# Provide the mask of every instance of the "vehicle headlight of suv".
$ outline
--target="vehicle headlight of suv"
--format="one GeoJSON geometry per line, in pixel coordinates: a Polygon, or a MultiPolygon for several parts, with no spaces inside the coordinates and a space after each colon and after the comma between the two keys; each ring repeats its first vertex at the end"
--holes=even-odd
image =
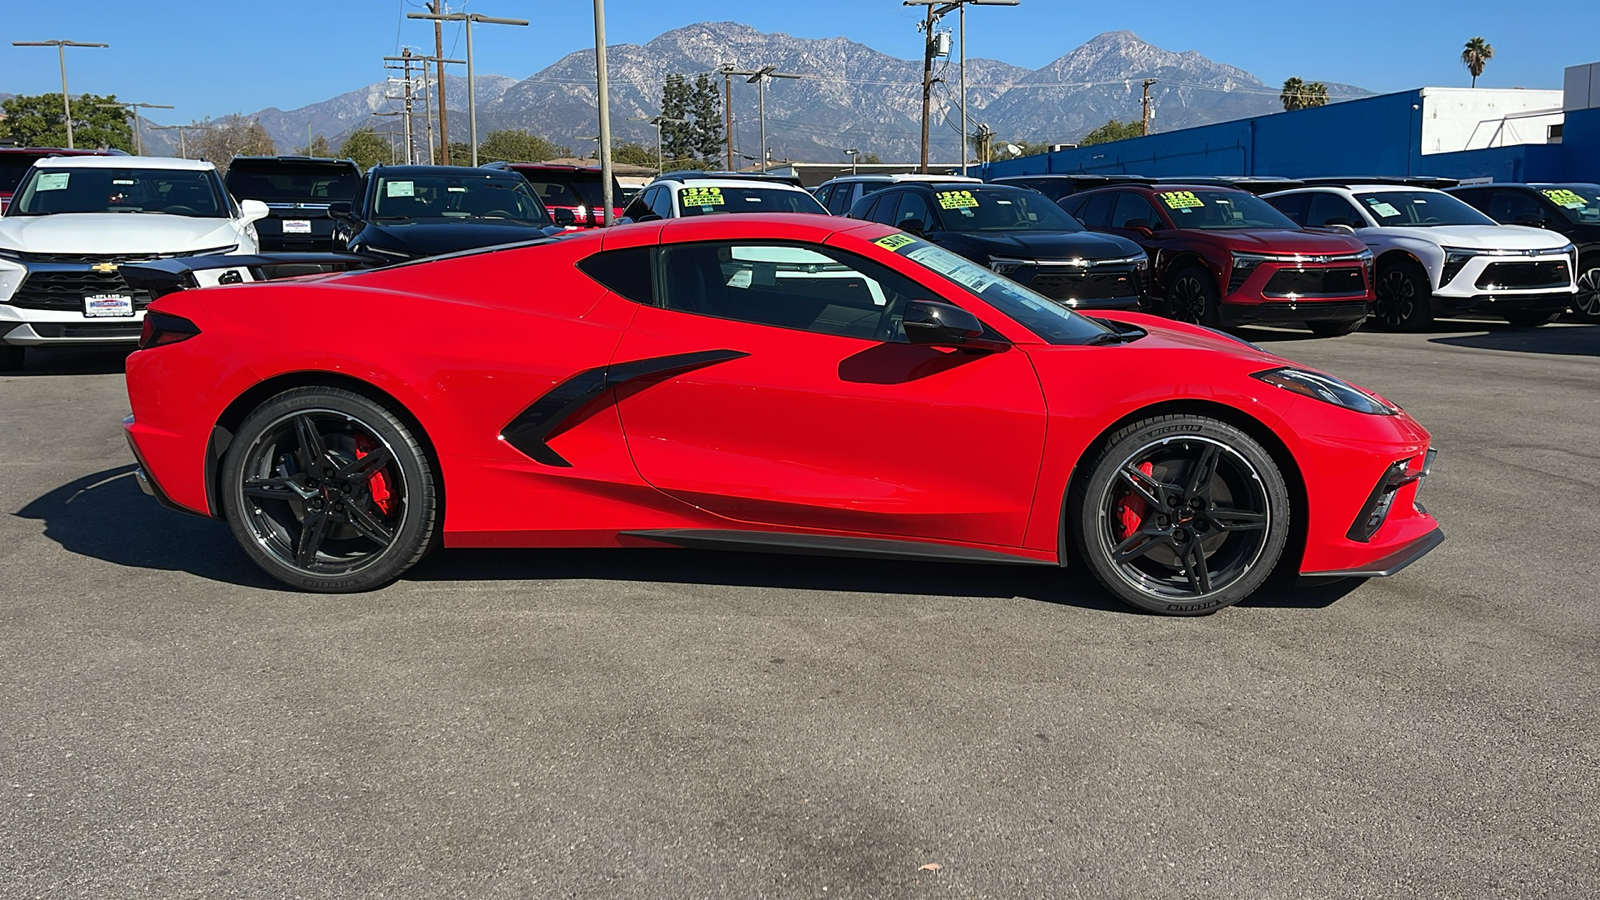
{"type": "Polygon", "coordinates": [[[19,263],[0,258],[0,303],[8,302],[20,285],[28,272],[27,268],[19,263]]]}
{"type": "Polygon", "coordinates": [[[4,258],[18,260],[21,258],[20,252],[15,250],[4,248],[0,248],[0,258],[4,258]]]}
{"type": "Polygon", "coordinates": [[[1360,413],[1372,415],[1395,415],[1397,411],[1372,396],[1337,378],[1328,375],[1290,367],[1282,367],[1252,374],[1254,378],[1294,393],[1360,413]]]}
{"type": "Polygon", "coordinates": [[[1256,254],[1235,252],[1231,254],[1232,260],[1232,266],[1227,293],[1232,294],[1239,290],[1255,268],[1262,264],[1289,260],[1290,262],[1296,257],[1265,254],[1256,254]]]}
{"type": "Polygon", "coordinates": [[[1000,275],[1009,277],[1022,268],[1036,264],[1031,261],[1018,259],[991,257],[989,266],[991,270],[1000,275]]]}
{"type": "Polygon", "coordinates": [[[1459,274],[1469,261],[1478,257],[1507,255],[1503,251],[1441,246],[1445,254],[1445,259],[1440,278],[1440,287],[1446,286],[1459,274]]]}

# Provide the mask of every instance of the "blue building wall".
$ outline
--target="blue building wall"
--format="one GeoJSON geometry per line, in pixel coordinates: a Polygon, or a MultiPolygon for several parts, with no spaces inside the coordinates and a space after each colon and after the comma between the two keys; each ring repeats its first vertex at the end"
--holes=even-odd
{"type": "Polygon", "coordinates": [[[1421,92],[1415,90],[1329,105],[1317,108],[1235,121],[988,164],[986,177],[1035,174],[1136,174],[1152,176],[1265,175],[1286,177],[1427,175],[1460,178],[1491,177],[1498,181],[1600,181],[1600,108],[1567,114],[1562,144],[1517,146],[1423,156],[1420,152],[1421,92]]]}

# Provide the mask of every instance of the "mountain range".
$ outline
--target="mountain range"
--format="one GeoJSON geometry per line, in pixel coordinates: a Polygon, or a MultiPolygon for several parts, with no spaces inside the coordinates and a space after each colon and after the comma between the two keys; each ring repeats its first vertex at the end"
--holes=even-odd
{"type": "MultiPolygon", "coordinates": [[[[608,47],[613,138],[654,146],[655,128],[643,120],[659,113],[662,85],[669,74],[715,73],[724,64],[751,70],[767,66],[804,77],[769,81],[766,90],[766,132],[772,158],[838,162],[852,146],[894,162],[917,158],[920,139],[922,61],[897,58],[844,38],[806,39],[727,22],[695,24],[667,32],[646,43],[608,47]]],[[[1281,111],[1277,90],[1243,70],[1209,60],[1195,51],[1173,52],[1147,44],[1130,31],[1103,33],[1039,70],[988,59],[967,60],[968,114],[972,129],[986,122],[1001,142],[1073,142],[1111,118],[1138,120],[1144,79],[1152,77],[1152,130],[1166,131],[1281,111]]],[[[577,50],[523,80],[493,75],[477,76],[477,100],[480,138],[495,129],[522,129],[591,155],[597,126],[594,51],[577,50]]],[[[265,109],[255,113],[283,152],[306,145],[306,125],[336,146],[355,128],[399,129],[399,117],[373,118],[373,113],[397,110],[396,85],[378,83],[294,110],[265,109]]],[[[959,158],[958,70],[954,60],[936,60],[932,134],[934,160],[959,158]]],[[[759,134],[757,86],[737,77],[732,83],[736,152],[755,160],[759,134]]],[[[452,140],[466,140],[465,81],[452,75],[445,83],[452,140]]],[[[1328,83],[1334,101],[1371,95],[1359,87],[1328,83]]],[[[173,132],[149,132],[146,142],[156,150],[173,132]]]]}

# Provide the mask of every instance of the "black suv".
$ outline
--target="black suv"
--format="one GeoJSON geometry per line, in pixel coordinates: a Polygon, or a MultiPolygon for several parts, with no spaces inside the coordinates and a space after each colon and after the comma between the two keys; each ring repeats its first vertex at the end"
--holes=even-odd
{"type": "Polygon", "coordinates": [[[1047,197],[1033,190],[999,184],[902,182],[866,195],[853,206],[848,216],[895,226],[985,266],[1065,306],[1082,309],[1138,309],[1144,305],[1148,257],[1136,243],[1119,236],[1091,233],[1047,197]]]}
{"type": "Polygon", "coordinates": [[[1011,176],[992,179],[990,183],[1033,189],[1040,192],[1058,203],[1077,193],[1114,184],[1151,184],[1154,180],[1135,175],[1046,174],[1011,176]]]}
{"type": "Polygon", "coordinates": [[[1579,318],[1589,321],[1600,321],[1600,183],[1529,183],[1476,185],[1451,188],[1449,192],[1499,223],[1546,228],[1568,237],[1578,248],[1579,258],[1576,276],[1578,291],[1573,299],[1572,310],[1579,318]]]}
{"type": "Polygon", "coordinates": [[[359,167],[352,160],[291,156],[236,157],[228,165],[224,182],[230,194],[238,201],[252,199],[265,202],[271,212],[269,217],[255,223],[261,251],[325,251],[333,249],[334,220],[328,215],[331,202],[353,202],[361,179],[359,167]]]}
{"type": "Polygon", "coordinates": [[[337,223],[334,236],[335,248],[390,261],[401,261],[552,236],[575,222],[571,209],[547,210],[524,177],[512,171],[450,166],[379,166],[371,168],[363,178],[356,203],[336,201],[329,211],[337,223]]]}

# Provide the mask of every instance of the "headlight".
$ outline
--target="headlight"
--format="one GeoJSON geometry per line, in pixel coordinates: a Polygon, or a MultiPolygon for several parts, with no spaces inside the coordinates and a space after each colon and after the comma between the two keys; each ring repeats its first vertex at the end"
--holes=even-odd
{"type": "Polygon", "coordinates": [[[991,258],[989,269],[1000,275],[1009,277],[1026,265],[1032,264],[1022,260],[998,258],[991,258]]]}
{"type": "Polygon", "coordinates": [[[1264,263],[1283,261],[1285,257],[1261,254],[1240,253],[1236,252],[1231,254],[1232,260],[1232,267],[1226,292],[1230,295],[1238,291],[1256,267],[1264,263]]]}
{"type": "Polygon", "coordinates": [[[26,267],[18,263],[0,259],[0,302],[7,302],[21,284],[28,272],[26,267]]]}
{"type": "Polygon", "coordinates": [[[17,260],[21,258],[20,252],[15,250],[4,248],[0,248],[0,257],[17,260]]]}
{"type": "Polygon", "coordinates": [[[1284,367],[1251,374],[1254,378],[1292,392],[1359,413],[1374,415],[1393,415],[1397,412],[1370,395],[1339,379],[1327,375],[1294,368],[1284,367]]]}
{"type": "Polygon", "coordinates": [[[1140,271],[1147,270],[1149,266],[1149,257],[1144,253],[1132,258],[1133,265],[1135,269],[1140,271]]]}
{"type": "Polygon", "coordinates": [[[411,254],[405,252],[369,245],[363,245],[353,252],[376,254],[383,257],[401,260],[408,260],[412,258],[411,254]]]}
{"type": "Polygon", "coordinates": [[[1492,255],[1487,251],[1469,248],[1461,248],[1444,246],[1440,248],[1445,252],[1445,261],[1441,272],[1440,287],[1446,286],[1456,277],[1470,260],[1479,256],[1492,255]]]}

